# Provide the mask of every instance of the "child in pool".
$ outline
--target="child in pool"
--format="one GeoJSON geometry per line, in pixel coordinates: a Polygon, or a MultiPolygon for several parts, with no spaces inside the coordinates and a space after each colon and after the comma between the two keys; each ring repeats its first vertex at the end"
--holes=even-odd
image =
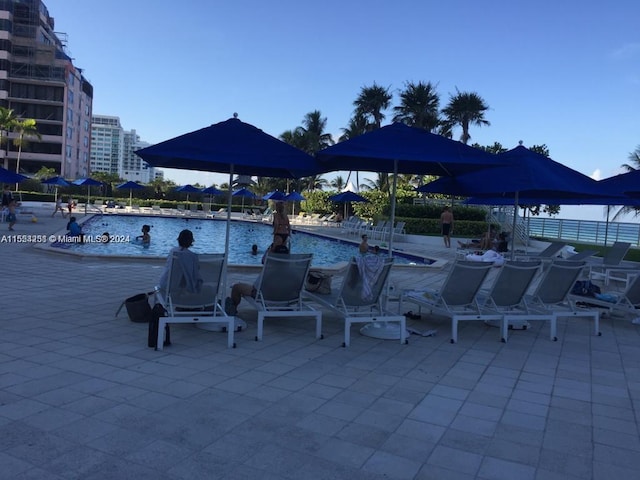
{"type": "Polygon", "coordinates": [[[149,232],[151,227],[146,224],[142,226],[142,235],[137,236],[136,239],[137,242],[145,246],[149,246],[151,239],[149,232]]]}

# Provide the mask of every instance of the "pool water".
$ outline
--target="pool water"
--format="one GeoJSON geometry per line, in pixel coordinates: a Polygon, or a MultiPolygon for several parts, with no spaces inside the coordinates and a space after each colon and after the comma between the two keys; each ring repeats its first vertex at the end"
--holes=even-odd
{"type": "MultiPolygon", "coordinates": [[[[133,256],[166,257],[169,251],[176,246],[179,232],[186,228],[193,232],[195,241],[191,249],[196,253],[223,253],[225,244],[226,221],[217,219],[200,219],[172,218],[148,216],[111,216],[94,216],[82,225],[83,232],[90,238],[96,238],[106,232],[115,240],[109,243],[55,243],[51,246],[84,253],[105,256],[133,256]],[[146,247],[134,242],[135,237],[140,235],[143,224],[150,225],[151,244],[146,247]]],[[[265,224],[241,221],[231,221],[229,264],[260,265],[262,256],[265,250],[272,242],[272,227],[265,224]],[[250,249],[254,243],[258,246],[258,255],[253,255],[250,249]]],[[[297,231],[290,238],[291,253],[313,253],[313,265],[330,265],[348,260],[357,253],[358,244],[297,231]]],[[[404,255],[394,255],[396,264],[418,264],[433,263],[428,259],[404,255]]]]}

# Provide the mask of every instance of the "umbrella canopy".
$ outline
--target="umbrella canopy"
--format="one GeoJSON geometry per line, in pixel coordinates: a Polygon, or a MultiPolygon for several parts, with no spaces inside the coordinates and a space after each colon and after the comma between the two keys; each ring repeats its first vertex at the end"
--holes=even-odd
{"type": "Polygon", "coordinates": [[[304,201],[307,199],[299,193],[295,191],[290,193],[284,197],[284,201],[293,201],[291,202],[300,201],[304,201]]]}
{"type": "Polygon", "coordinates": [[[84,186],[97,186],[102,185],[102,182],[96,180],[89,177],[85,178],[81,178],[76,180],[72,182],[73,185],[84,186]]]}
{"type": "Polygon", "coordinates": [[[132,181],[128,181],[115,187],[118,189],[141,189],[145,188],[144,186],[136,182],[132,181]]]}
{"type": "Polygon", "coordinates": [[[47,179],[42,181],[41,183],[44,184],[51,185],[55,186],[55,189],[54,198],[57,203],[58,193],[58,187],[62,186],[64,187],[69,186],[72,184],[63,178],[64,177],[57,176],[47,179]]]}
{"type": "MultiPolygon", "coordinates": [[[[418,188],[419,192],[438,193],[465,196],[475,196],[478,201],[483,197],[503,197],[515,206],[512,231],[516,231],[518,205],[522,203],[519,197],[526,198],[528,202],[537,199],[534,203],[548,202],[547,198],[562,199],[584,199],[592,197],[602,190],[596,181],[545,156],[532,151],[521,145],[497,156],[504,161],[504,165],[451,177],[442,178],[418,188]]],[[[512,247],[512,257],[515,252],[512,247]]]]}
{"type": "MultiPolygon", "coordinates": [[[[235,117],[225,121],[136,151],[139,156],[152,166],[216,172],[230,172],[234,174],[292,178],[298,178],[319,172],[318,165],[313,157],[265,133],[252,125],[243,122],[235,117]]],[[[231,178],[229,184],[234,184],[231,178]]]]}
{"type": "Polygon", "coordinates": [[[346,219],[347,215],[347,203],[354,202],[368,202],[370,201],[356,193],[349,190],[344,191],[344,192],[328,197],[328,201],[329,200],[336,203],[344,203],[344,213],[343,218],[346,219]]]}
{"type": "Polygon", "coordinates": [[[187,185],[176,187],[175,190],[179,192],[194,193],[201,193],[201,189],[197,188],[192,185],[188,184],[187,185]]]}
{"type": "Polygon", "coordinates": [[[102,185],[102,182],[88,177],[85,178],[81,178],[76,180],[71,183],[74,185],[83,186],[87,186],[87,201],[85,204],[85,215],[87,211],[87,207],[90,203],[90,186],[97,186],[102,185]]]}
{"type": "Polygon", "coordinates": [[[201,193],[211,195],[223,195],[226,193],[212,186],[211,186],[201,190],[201,193]]]}
{"type": "Polygon", "coordinates": [[[443,193],[464,196],[480,196],[503,197],[513,200],[516,196],[539,200],[535,203],[546,202],[546,198],[565,198],[570,199],[589,198],[603,191],[596,181],[545,156],[532,151],[523,146],[519,146],[509,151],[498,155],[504,161],[503,165],[451,177],[444,177],[417,188],[418,192],[435,193],[443,193]]]}
{"type": "Polygon", "coordinates": [[[42,181],[41,183],[50,185],[67,187],[71,185],[72,184],[63,178],[64,177],[57,176],[47,179],[42,181]]]}
{"type": "Polygon", "coordinates": [[[350,191],[346,191],[341,193],[328,197],[328,200],[338,203],[347,202],[370,202],[365,198],[356,193],[350,191]]]}
{"type": "Polygon", "coordinates": [[[285,194],[282,192],[276,190],[268,193],[264,196],[261,198],[264,200],[283,201],[285,198],[285,194]]]}
{"type": "MultiPolygon", "coordinates": [[[[395,222],[395,203],[398,173],[423,174],[446,176],[477,170],[502,163],[497,156],[453,140],[429,132],[423,129],[408,126],[401,123],[392,124],[329,147],[318,152],[317,157],[323,171],[342,170],[357,170],[394,173],[391,197],[391,222],[395,222]]],[[[392,255],[393,232],[389,232],[389,255],[392,255]]]]}
{"type": "MultiPolygon", "coordinates": [[[[233,118],[210,126],[160,143],[135,152],[151,166],[215,172],[229,173],[229,185],[233,185],[233,174],[293,178],[317,174],[321,171],[315,158],[290,145],[269,135],[252,125],[242,122],[235,113],[233,118]]],[[[225,243],[225,253],[229,252],[229,235],[232,198],[230,188],[227,199],[228,204],[225,243]]],[[[226,288],[226,275],[224,280],[226,288]]]]}
{"type": "Polygon", "coordinates": [[[129,207],[133,206],[132,205],[132,190],[135,189],[141,189],[145,188],[144,186],[139,184],[139,183],[132,181],[128,181],[122,184],[121,184],[116,187],[118,189],[129,189],[130,194],[129,199],[129,207]]]}
{"type": "Polygon", "coordinates": [[[19,183],[29,178],[26,176],[12,172],[4,168],[0,167],[0,182],[5,183],[19,183]]]}
{"type": "Polygon", "coordinates": [[[246,197],[251,198],[255,198],[256,196],[254,193],[249,190],[245,188],[241,188],[241,189],[234,191],[232,195],[235,196],[246,197]]]}
{"type": "Polygon", "coordinates": [[[625,194],[636,198],[640,193],[640,170],[634,170],[628,172],[603,179],[598,182],[607,192],[616,195],[625,194]]]}

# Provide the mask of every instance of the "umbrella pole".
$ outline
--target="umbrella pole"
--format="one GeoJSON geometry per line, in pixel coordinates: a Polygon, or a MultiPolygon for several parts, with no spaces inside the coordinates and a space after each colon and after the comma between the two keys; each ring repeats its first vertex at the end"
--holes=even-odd
{"type": "Polygon", "coordinates": [[[515,260],[515,251],[516,231],[517,219],[517,215],[519,200],[519,192],[515,191],[514,206],[513,220],[512,229],[512,239],[511,256],[511,260],[515,260]]]}
{"type": "Polygon", "coordinates": [[[129,206],[131,210],[132,207],[132,189],[130,189],[130,199],[129,206]]]}
{"type": "Polygon", "coordinates": [[[605,235],[604,244],[605,248],[607,246],[608,238],[609,218],[610,210],[610,205],[607,205],[607,211],[605,229],[605,235]]]}
{"type": "Polygon", "coordinates": [[[234,172],[233,164],[230,164],[229,187],[227,197],[227,217],[226,221],[225,242],[225,254],[223,276],[223,306],[227,295],[227,269],[229,252],[230,242],[230,229],[231,215],[232,195],[232,191],[231,187],[233,180],[233,170],[234,172]]]}
{"type": "Polygon", "coordinates": [[[391,210],[389,241],[388,244],[389,257],[392,257],[393,239],[394,235],[395,215],[396,201],[397,179],[398,162],[396,158],[394,161],[394,173],[392,187],[391,210]]]}

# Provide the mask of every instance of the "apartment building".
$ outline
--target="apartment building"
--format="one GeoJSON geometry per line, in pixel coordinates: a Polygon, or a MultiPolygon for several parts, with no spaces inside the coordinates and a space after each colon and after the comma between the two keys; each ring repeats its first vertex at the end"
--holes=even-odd
{"type": "Polygon", "coordinates": [[[90,165],[91,171],[98,171],[117,174],[122,179],[148,183],[157,178],[156,171],[133,152],[150,144],[141,141],[135,130],[125,131],[122,127],[119,116],[93,115],[91,125],[91,148],[90,165]]]}
{"type": "MultiPolygon", "coordinates": [[[[18,118],[34,118],[41,138],[32,138],[23,146],[19,164],[21,173],[32,174],[44,166],[52,168],[61,175],[72,179],[90,175],[90,127],[93,99],[93,87],[83,75],[82,69],[76,67],[67,52],[66,36],[55,32],[54,20],[41,0],[0,0],[0,106],[12,109],[18,118]]],[[[17,149],[9,140],[0,149],[0,165],[15,172],[18,155],[17,149]]],[[[7,131],[10,139],[16,135],[7,131]]]]}

